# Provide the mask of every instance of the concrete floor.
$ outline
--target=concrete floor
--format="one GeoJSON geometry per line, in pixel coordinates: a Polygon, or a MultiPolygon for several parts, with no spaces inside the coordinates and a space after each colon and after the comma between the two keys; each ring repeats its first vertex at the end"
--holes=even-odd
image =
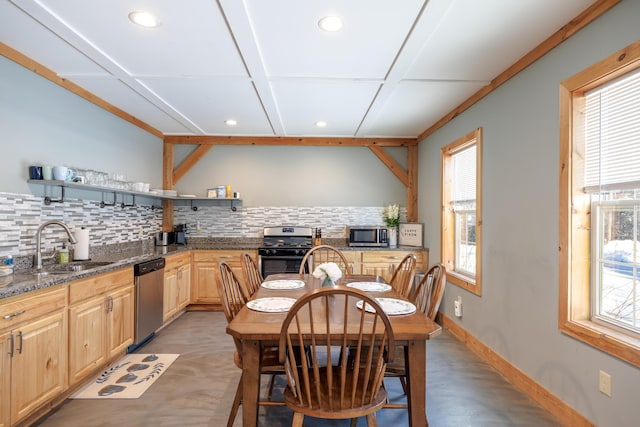
{"type": "MultiPolygon", "coordinates": [[[[234,345],[232,339],[225,333],[226,321],[222,312],[188,312],[158,333],[156,337],[136,352],[143,353],[179,353],[180,357],[172,365],[140,398],[128,400],[68,400],[56,410],[38,423],[39,427],[82,427],[203,426],[225,426],[240,374],[233,362],[234,345]]],[[[558,421],[508,382],[492,368],[475,356],[446,331],[427,345],[427,414],[430,427],[485,426],[561,426],[558,421]]],[[[260,426],[278,427],[291,425],[291,412],[285,407],[260,407],[260,426]]],[[[406,410],[384,409],[377,413],[379,426],[408,426],[406,410]]],[[[305,426],[349,426],[348,420],[321,420],[306,417],[305,426]]],[[[391,397],[399,397],[399,381],[390,378],[386,384],[391,397]]],[[[275,395],[285,386],[283,378],[277,382],[275,395]]],[[[241,427],[241,412],[233,425],[241,427]]],[[[365,419],[360,419],[357,426],[366,426],[365,419]]]]}

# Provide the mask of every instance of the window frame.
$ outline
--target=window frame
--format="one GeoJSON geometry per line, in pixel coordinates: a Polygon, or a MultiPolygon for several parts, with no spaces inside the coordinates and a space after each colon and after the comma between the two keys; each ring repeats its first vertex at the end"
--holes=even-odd
{"type": "Polygon", "coordinates": [[[632,44],[562,82],[560,86],[560,153],[559,176],[559,304],[558,327],[561,332],[640,368],[640,340],[604,324],[591,320],[591,306],[592,302],[591,289],[591,208],[590,197],[582,190],[584,186],[584,178],[582,174],[584,162],[582,132],[573,132],[583,128],[584,93],[636,69],[640,68],[640,41],[632,44]]]}
{"type": "Polygon", "coordinates": [[[474,130],[441,148],[441,198],[442,202],[441,217],[441,252],[442,262],[447,271],[447,281],[479,296],[482,296],[482,259],[481,255],[482,241],[482,127],[474,130]],[[476,242],[475,258],[476,266],[475,276],[466,275],[460,272],[455,271],[455,216],[451,207],[452,157],[457,153],[474,145],[476,149],[476,220],[475,224],[476,242]]]}

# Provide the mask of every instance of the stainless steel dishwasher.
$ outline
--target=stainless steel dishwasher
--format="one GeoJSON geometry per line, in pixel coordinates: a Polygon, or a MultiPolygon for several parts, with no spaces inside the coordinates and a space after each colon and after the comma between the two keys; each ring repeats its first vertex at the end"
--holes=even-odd
{"type": "Polygon", "coordinates": [[[134,272],[136,296],[135,305],[135,335],[134,342],[128,349],[129,353],[134,350],[152,338],[154,334],[163,324],[163,300],[164,278],[164,270],[165,262],[164,258],[159,258],[134,265],[134,272]]]}

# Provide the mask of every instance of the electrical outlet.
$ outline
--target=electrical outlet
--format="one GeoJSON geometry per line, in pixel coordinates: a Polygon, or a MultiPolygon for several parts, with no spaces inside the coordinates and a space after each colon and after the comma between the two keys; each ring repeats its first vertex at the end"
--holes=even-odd
{"type": "Polygon", "coordinates": [[[456,300],[454,302],[454,312],[455,316],[460,317],[462,317],[462,300],[461,296],[458,296],[456,300]]]}
{"type": "Polygon", "coordinates": [[[201,232],[201,228],[200,223],[198,220],[196,223],[196,234],[200,234],[201,232]]]}
{"type": "Polygon", "coordinates": [[[144,236],[144,232],[143,227],[139,227],[138,234],[139,234],[139,238],[142,239],[144,236]]]}
{"type": "Polygon", "coordinates": [[[599,372],[599,391],[604,394],[610,397],[611,397],[611,375],[601,370],[599,372]]]}

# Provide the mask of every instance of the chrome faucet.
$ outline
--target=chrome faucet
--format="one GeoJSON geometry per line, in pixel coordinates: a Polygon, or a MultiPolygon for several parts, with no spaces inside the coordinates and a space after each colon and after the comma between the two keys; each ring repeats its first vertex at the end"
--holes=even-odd
{"type": "MultiPolygon", "coordinates": [[[[52,220],[53,221],[48,221],[40,225],[36,233],[36,244],[35,267],[39,272],[42,268],[42,260],[43,258],[41,250],[42,231],[49,225],[58,225],[63,228],[66,232],[69,238],[69,243],[74,244],[78,242],[71,232],[67,225],[60,221],[52,220]]],[[[55,251],[51,256],[47,256],[46,258],[51,258],[55,255],[55,251]]]]}

